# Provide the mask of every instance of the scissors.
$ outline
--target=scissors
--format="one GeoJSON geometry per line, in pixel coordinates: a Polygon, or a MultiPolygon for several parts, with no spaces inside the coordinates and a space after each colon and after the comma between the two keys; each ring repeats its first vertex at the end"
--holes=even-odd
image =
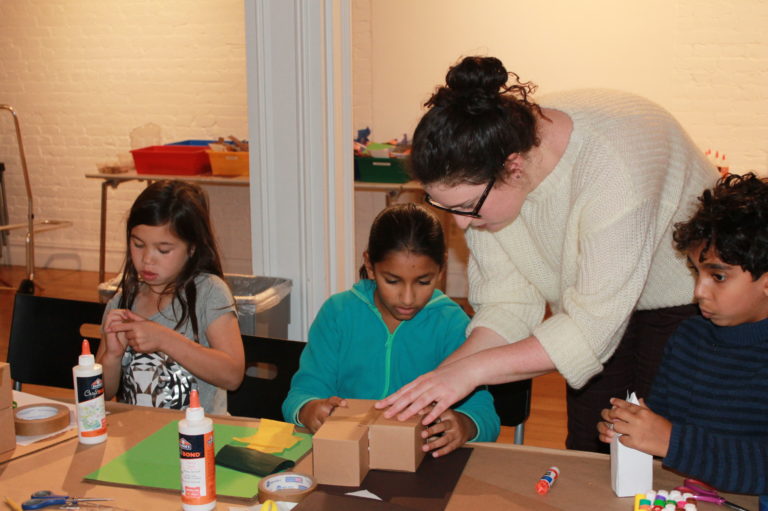
{"type": "Polygon", "coordinates": [[[720,496],[715,488],[707,484],[692,478],[684,479],[684,485],[674,488],[684,493],[689,493],[693,495],[693,498],[699,501],[714,503],[718,505],[725,505],[737,511],[748,511],[748,510],[736,504],[731,502],[720,496]]]}
{"type": "Polygon", "coordinates": [[[107,501],[113,499],[105,498],[84,498],[72,497],[64,495],[58,495],[48,490],[42,490],[32,493],[31,498],[22,503],[22,510],[34,510],[52,506],[70,507],[76,505],[80,502],[97,501],[107,501]]]}

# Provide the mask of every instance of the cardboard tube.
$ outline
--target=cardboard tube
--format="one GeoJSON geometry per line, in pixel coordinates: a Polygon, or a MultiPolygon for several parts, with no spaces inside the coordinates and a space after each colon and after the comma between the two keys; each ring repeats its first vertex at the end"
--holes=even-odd
{"type": "Polygon", "coordinates": [[[258,499],[261,504],[268,500],[298,503],[302,501],[309,494],[316,489],[317,485],[313,478],[307,475],[291,472],[283,472],[264,477],[260,480],[258,488],[258,499]]]}
{"type": "Polygon", "coordinates": [[[53,403],[20,406],[14,410],[14,415],[15,431],[17,435],[24,436],[32,436],[48,434],[58,431],[67,427],[70,423],[70,410],[66,406],[53,403]]]}

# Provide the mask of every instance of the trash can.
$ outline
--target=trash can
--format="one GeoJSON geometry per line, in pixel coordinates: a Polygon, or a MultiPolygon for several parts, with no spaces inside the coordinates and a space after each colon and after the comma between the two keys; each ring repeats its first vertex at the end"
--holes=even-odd
{"type": "Polygon", "coordinates": [[[288,325],[290,321],[290,294],[292,287],[292,280],[284,278],[233,274],[225,274],[225,278],[233,292],[238,312],[238,320],[242,334],[287,339],[288,335],[288,325]]]}
{"type": "MultiPolygon", "coordinates": [[[[288,338],[288,325],[290,321],[290,294],[292,287],[292,281],[286,278],[233,274],[225,274],[224,277],[234,296],[238,314],[238,322],[242,334],[258,336],[280,338],[288,338]]],[[[116,277],[98,285],[99,300],[103,303],[107,302],[115,293],[122,277],[119,273],[116,277]]]]}

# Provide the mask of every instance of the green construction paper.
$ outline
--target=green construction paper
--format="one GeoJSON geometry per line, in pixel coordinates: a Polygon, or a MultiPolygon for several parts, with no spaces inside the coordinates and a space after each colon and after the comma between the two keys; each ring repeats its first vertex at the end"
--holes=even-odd
{"type": "MultiPolygon", "coordinates": [[[[178,438],[178,421],[173,421],[127,451],[86,476],[88,480],[126,485],[166,489],[180,491],[180,472],[178,438]]],[[[251,498],[257,496],[260,477],[216,465],[216,495],[232,497],[251,498]]],[[[248,437],[254,434],[258,428],[220,424],[214,424],[214,442],[217,453],[224,445],[246,446],[247,444],[233,440],[233,437],[248,437]]],[[[301,439],[296,445],[279,453],[273,454],[296,462],[311,449],[312,444],[311,435],[303,433],[293,433],[301,439]]]]}

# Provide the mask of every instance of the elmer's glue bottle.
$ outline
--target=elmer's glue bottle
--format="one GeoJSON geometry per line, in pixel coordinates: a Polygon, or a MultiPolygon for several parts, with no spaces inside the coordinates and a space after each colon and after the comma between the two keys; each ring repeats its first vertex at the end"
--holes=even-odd
{"type": "Polygon", "coordinates": [[[96,364],[94,356],[90,351],[90,344],[85,338],[82,342],[82,350],[78,360],[78,365],[73,368],[73,374],[76,403],[76,412],[79,442],[85,444],[97,444],[103,442],[107,439],[106,416],[105,407],[103,374],[101,364],[96,364]]]}
{"type": "Polygon", "coordinates": [[[178,422],[181,477],[181,490],[182,508],[186,511],[206,511],[216,509],[215,462],[213,420],[204,416],[204,410],[200,405],[198,391],[194,388],[191,392],[190,405],[186,411],[186,418],[178,422]]]}

